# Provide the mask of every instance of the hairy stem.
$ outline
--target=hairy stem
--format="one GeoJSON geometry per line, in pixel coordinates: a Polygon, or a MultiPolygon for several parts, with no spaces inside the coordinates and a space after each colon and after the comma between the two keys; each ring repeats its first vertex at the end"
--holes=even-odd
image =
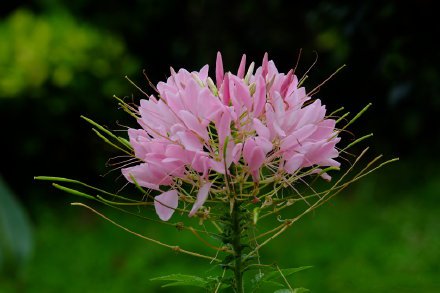
{"type": "Polygon", "coordinates": [[[241,219],[239,203],[235,201],[231,215],[232,241],[231,242],[234,252],[234,265],[233,269],[234,273],[234,286],[237,293],[244,293],[243,282],[243,268],[242,270],[243,265],[242,254],[243,247],[241,242],[242,232],[242,227],[240,224],[241,219]]]}

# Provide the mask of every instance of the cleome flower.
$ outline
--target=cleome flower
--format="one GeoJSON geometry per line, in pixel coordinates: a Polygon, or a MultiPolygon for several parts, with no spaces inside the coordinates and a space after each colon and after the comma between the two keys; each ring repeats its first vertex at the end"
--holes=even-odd
{"type": "Polygon", "coordinates": [[[140,101],[140,105],[136,113],[140,129],[128,129],[129,140],[139,164],[122,169],[122,173],[128,181],[160,192],[154,199],[155,210],[161,220],[168,221],[179,206],[179,199],[192,207],[184,210],[189,212],[189,216],[195,216],[211,194],[213,199],[255,200],[260,182],[272,182],[287,177],[291,178],[318,173],[326,180],[332,179],[321,167],[339,167],[340,163],[335,160],[339,154],[336,145],[340,139],[335,128],[336,120],[326,117],[326,109],[319,99],[311,99],[304,87],[300,87],[297,77],[291,69],[287,74],[279,73],[273,61],[268,61],[268,54],[264,55],[262,65],[254,71],[255,65],[253,61],[246,71],[246,55],[242,57],[237,73],[224,72],[221,54],[217,53],[215,83],[208,75],[208,64],[198,72],[190,72],[181,68],[177,73],[171,68],[171,75],[166,82],[160,82],[157,86],[158,93],[140,101]],[[192,190],[199,190],[195,198],[182,191],[185,184],[192,190]],[[234,191],[234,186],[248,186],[251,192],[234,191]]]}

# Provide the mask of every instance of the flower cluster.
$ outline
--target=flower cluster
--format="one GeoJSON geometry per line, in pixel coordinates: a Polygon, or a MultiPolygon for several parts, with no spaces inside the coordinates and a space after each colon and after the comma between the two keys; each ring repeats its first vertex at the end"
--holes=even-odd
{"type": "Polygon", "coordinates": [[[221,55],[217,54],[215,82],[208,76],[208,64],[198,72],[190,72],[182,68],[177,72],[171,69],[171,75],[166,82],[160,82],[157,86],[158,95],[152,95],[141,101],[137,112],[140,129],[129,129],[128,133],[135,155],[141,162],[137,165],[122,169],[123,175],[131,182],[135,182],[141,186],[162,192],[153,199],[158,216],[165,221],[169,220],[183,195],[179,192],[178,185],[182,182],[189,184],[198,191],[196,199],[191,199],[193,203],[188,215],[193,216],[205,203],[210,193],[220,194],[225,192],[225,186],[217,186],[230,180],[234,181],[251,182],[251,186],[256,186],[267,177],[276,178],[295,175],[305,168],[312,173],[320,173],[324,179],[330,180],[330,176],[322,171],[322,167],[338,167],[340,163],[335,160],[339,154],[335,146],[340,139],[335,128],[336,121],[326,117],[326,109],[319,99],[313,99],[308,96],[304,87],[300,87],[297,77],[291,69],[287,74],[279,73],[273,61],[269,61],[266,53],[261,66],[255,69],[253,61],[246,71],[246,55],[243,56],[237,73],[224,72],[221,55]]]}

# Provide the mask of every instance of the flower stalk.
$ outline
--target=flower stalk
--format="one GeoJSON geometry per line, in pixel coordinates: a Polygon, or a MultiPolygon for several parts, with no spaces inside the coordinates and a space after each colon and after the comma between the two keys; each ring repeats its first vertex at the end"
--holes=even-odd
{"type": "Polygon", "coordinates": [[[232,212],[231,217],[232,239],[232,245],[234,253],[234,265],[233,269],[234,273],[234,279],[233,286],[236,292],[240,293],[244,292],[243,281],[243,263],[242,252],[244,247],[241,240],[244,235],[245,234],[241,232],[246,228],[243,224],[242,220],[242,216],[240,212],[240,201],[235,201],[232,212]]]}
{"type": "Polygon", "coordinates": [[[226,256],[223,261],[223,267],[232,271],[233,275],[231,285],[235,292],[241,293],[244,292],[243,278],[245,263],[246,261],[243,254],[244,249],[249,246],[244,239],[247,238],[248,223],[250,223],[250,219],[246,210],[242,205],[242,202],[234,199],[230,199],[233,201],[232,206],[232,210],[228,208],[228,212],[225,213],[221,219],[223,224],[222,242],[226,245],[230,247],[233,252],[234,253],[226,256]]]}

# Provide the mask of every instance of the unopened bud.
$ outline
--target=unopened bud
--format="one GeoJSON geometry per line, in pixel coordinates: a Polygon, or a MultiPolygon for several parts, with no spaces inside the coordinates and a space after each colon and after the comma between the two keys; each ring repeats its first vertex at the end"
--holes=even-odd
{"type": "Polygon", "coordinates": [[[256,63],[252,62],[249,67],[244,79],[246,84],[248,84],[251,76],[253,73],[254,68],[255,64],[256,63]]]}
{"type": "Polygon", "coordinates": [[[193,73],[191,73],[192,76],[197,83],[202,87],[203,87],[205,86],[203,82],[199,77],[197,74],[193,73]]]}
{"type": "Polygon", "coordinates": [[[253,96],[254,92],[255,94],[256,89],[256,85],[257,84],[253,83],[249,86],[249,91],[251,96],[253,96]]]}
{"type": "Polygon", "coordinates": [[[218,90],[213,81],[209,76],[207,79],[207,83],[209,88],[214,95],[217,96],[218,96],[218,90]]]}

